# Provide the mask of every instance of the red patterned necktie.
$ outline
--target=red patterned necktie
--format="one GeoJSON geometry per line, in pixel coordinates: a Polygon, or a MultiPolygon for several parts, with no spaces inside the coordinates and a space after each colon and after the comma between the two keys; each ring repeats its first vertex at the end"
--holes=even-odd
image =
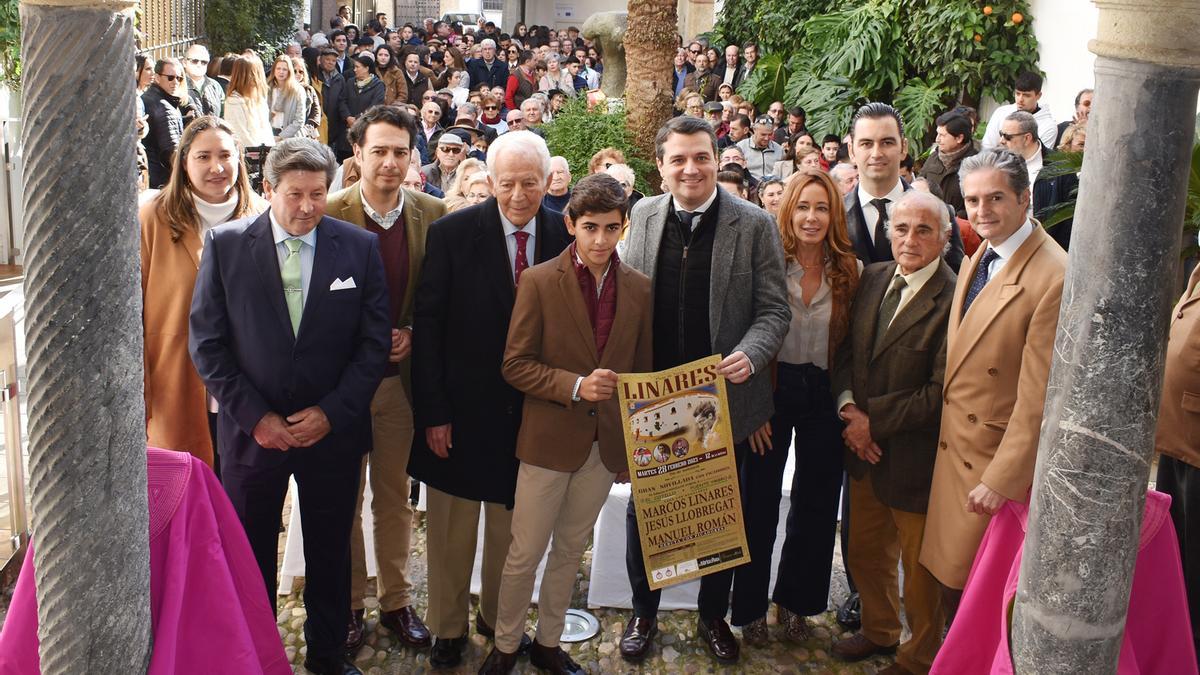
{"type": "Polygon", "coordinates": [[[522,272],[529,267],[526,251],[526,244],[529,237],[528,233],[523,231],[519,231],[514,233],[517,245],[515,259],[515,284],[519,284],[520,277],[522,272]]]}

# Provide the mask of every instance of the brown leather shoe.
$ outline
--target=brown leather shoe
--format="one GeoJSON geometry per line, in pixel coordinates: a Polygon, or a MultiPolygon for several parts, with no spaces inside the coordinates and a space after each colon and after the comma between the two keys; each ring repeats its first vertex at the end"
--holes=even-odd
{"type": "Polygon", "coordinates": [[[494,648],[490,652],[478,671],[479,675],[509,675],[515,667],[517,660],[517,654],[508,654],[494,648]]]}
{"type": "Polygon", "coordinates": [[[911,671],[910,671],[898,663],[894,663],[884,668],[876,671],[876,675],[916,675],[911,671]]]}
{"type": "Polygon", "coordinates": [[[834,657],[844,661],[855,662],[877,655],[890,655],[896,652],[898,643],[888,646],[882,646],[876,644],[864,636],[860,631],[850,637],[839,640],[832,645],[831,653],[834,657]]]}
{"type": "Polygon", "coordinates": [[[656,618],[635,617],[630,619],[619,643],[619,650],[622,657],[630,661],[638,661],[644,658],[649,650],[653,638],[657,631],[657,625],[656,618]]]}
{"type": "Polygon", "coordinates": [[[409,605],[397,610],[385,612],[381,611],[379,623],[396,634],[402,644],[407,646],[423,649],[429,648],[433,642],[429,631],[415,611],[409,605]]]}
{"type": "Polygon", "coordinates": [[[703,620],[699,619],[697,624],[699,637],[704,640],[713,656],[722,661],[735,661],[739,658],[740,646],[724,619],[703,620]]]}
{"type": "Polygon", "coordinates": [[[348,625],[344,649],[347,654],[353,655],[365,643],[364,626],[364,610],[360,609],[358,610],[353,610],[348,625]]]}
{"type": "Polygon", "coordinates": [[[530,652],[530,663],[540,669],[556,675],[586,675],[586,671],[571,659],[567,653],[559,646],[551,648],[543,646],[535,641],[530,652]]]}

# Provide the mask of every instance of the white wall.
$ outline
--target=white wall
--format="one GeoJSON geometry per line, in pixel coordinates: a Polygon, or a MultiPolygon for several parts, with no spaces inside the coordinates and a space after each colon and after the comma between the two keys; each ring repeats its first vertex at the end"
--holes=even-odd
{"type": "Polygon", "coordinates": [[[1099,11],[1091,0],[1031,0],[1030,5],[1035,35],[1039,42],[1040,53],[1039,64],[1045,76],[1041,105],[1048,106],[1055,119],[1061,122],[1072,118],[1074,113],[1074,99],[1079,90],[1093,87],[1095,55],[1088,50],[1088,42],[1096,37],[1099,11]]]}

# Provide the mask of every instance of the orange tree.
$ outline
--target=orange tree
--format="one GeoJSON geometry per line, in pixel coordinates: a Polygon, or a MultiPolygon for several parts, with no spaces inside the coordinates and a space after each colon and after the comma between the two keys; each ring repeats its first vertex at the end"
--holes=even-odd
{"type": "Polygon", "coordinates": [[[709,38],[718,44],[756,40],[766,55],[738,92],[763,108],[775,99],[806,108],[810,129],[842,134],[856,105],[869,100],[889,101],[904,114],[910,141],[923,148],[938,114],[960,102],[976,106],[986,95],[998,100],[1010,99],[1013,79],[1024,70],[1037,70],[1038,49],[1026,0],[803,0],[726,0],[724,12],[709,38]]]}

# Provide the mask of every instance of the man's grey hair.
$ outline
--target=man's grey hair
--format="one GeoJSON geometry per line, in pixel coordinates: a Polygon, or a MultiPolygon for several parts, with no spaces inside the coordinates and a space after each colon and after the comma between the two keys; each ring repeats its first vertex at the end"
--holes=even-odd
{"type": "Polygon", "coordinates": [[[843,175],[848,171],[856,169],[852,164],[839,163],[829,169],[829,175],[837,181],[844,179],[847,176],[843,175]]]}
{"type": "Polygon", "coordinates": [[[525,100],[521,105],[521,110],[523,111],[532,104],[537,106],[540,112],[545,112],[545,107],[543,103],[540,98],[534,97],[530,97],[525,100]]]}
{"type": "Polygon", "coordinates": [[[315,140],[295,137],[283,140],[272,148],[263,167],[263,178],[273,189],[279,186],[284,174],[293,171],[305,171],[324,172],[326,176],[326,187],[330,183],[338,166],[334,155],[329,147],[315,140]]]}
{"type": "Polygon", "coordinates": [[[497,48],[497,43],[493,40],[489,38],[482,40],[479,44],[481,48],[489,46],[493,48],[493,49],[497,48]]]}
{"type": "Polygon", "coordinates": [[[619,180],[625,179],[632,187],[636,182],[636,174],[633,169],[626,164],[613,164],[603,171],[619,180]]]}
{"type": "Polygon", "coordinates": [[[949,250],[951,237],[951,223],[948,206],[942,200],[930,193],[914,189],[905,192],[895,203],[892,211],[893,215],[886,224],[886,234],[890,241],[892,237],[892,225],[895,219],[895,214],[902,208],[909,208],[924,209],[934,214],[945,243],[943,250],[943,254],[949,250]]]}
{"type": "Polygon", "coordinates": [[[1018,197],[1030,187],[1029,175],[1025,159],[1012,151],[1005,148],[996,147],[984,150],[977,154],[962,161],[959,167],[959,181],[961,189],[967,176],[981,170],[995,170],[1000,172],[1006,179],[1010,187],[1018,197]]]}
{"type": "Polygon", "coordinates": [[[457,111],[457,116],[460,117],[469,116],[477,120],[479,113],[479,107],[473,103],[467,102],[458,106],[457,111]]]}
{"type": "Polygon", "coordinates": [[[552,156],[551,159],[551,170],[553,171],[555,165],[561,164],[564,169],[570,174],[570,168],[568,160],[562,156],[552,156]]]}
{"type": "Polygon", "coordinates": [[[1004,121],[1013,121],[1018,123],[1018,133],[1023,134],[1030,134],[1032,139],[1039,140],[1037,121],[1031,113],[1019,110],[1008,115],[1004,121]]]}
{"type": "Polygon", "coordinates": [[[531,156],[536,160],[540,168],[542,179],[549,178],[551,157],[545,141],[535,133],[526,130],[508,131],[501,135],[488,147],[487,162],[488,173],[494,178],[498,178],[498,170],[501,159],[511,152],[517,152],[524,155],[531,156]]]}
{"type": "Polygon", "coordinates": [[[734,151],[744,159],[745,159],[745,154],[739,146],[735,145],[730,145],[721,151],[720,156],[723,156],[726,152],[734,151]]]}

